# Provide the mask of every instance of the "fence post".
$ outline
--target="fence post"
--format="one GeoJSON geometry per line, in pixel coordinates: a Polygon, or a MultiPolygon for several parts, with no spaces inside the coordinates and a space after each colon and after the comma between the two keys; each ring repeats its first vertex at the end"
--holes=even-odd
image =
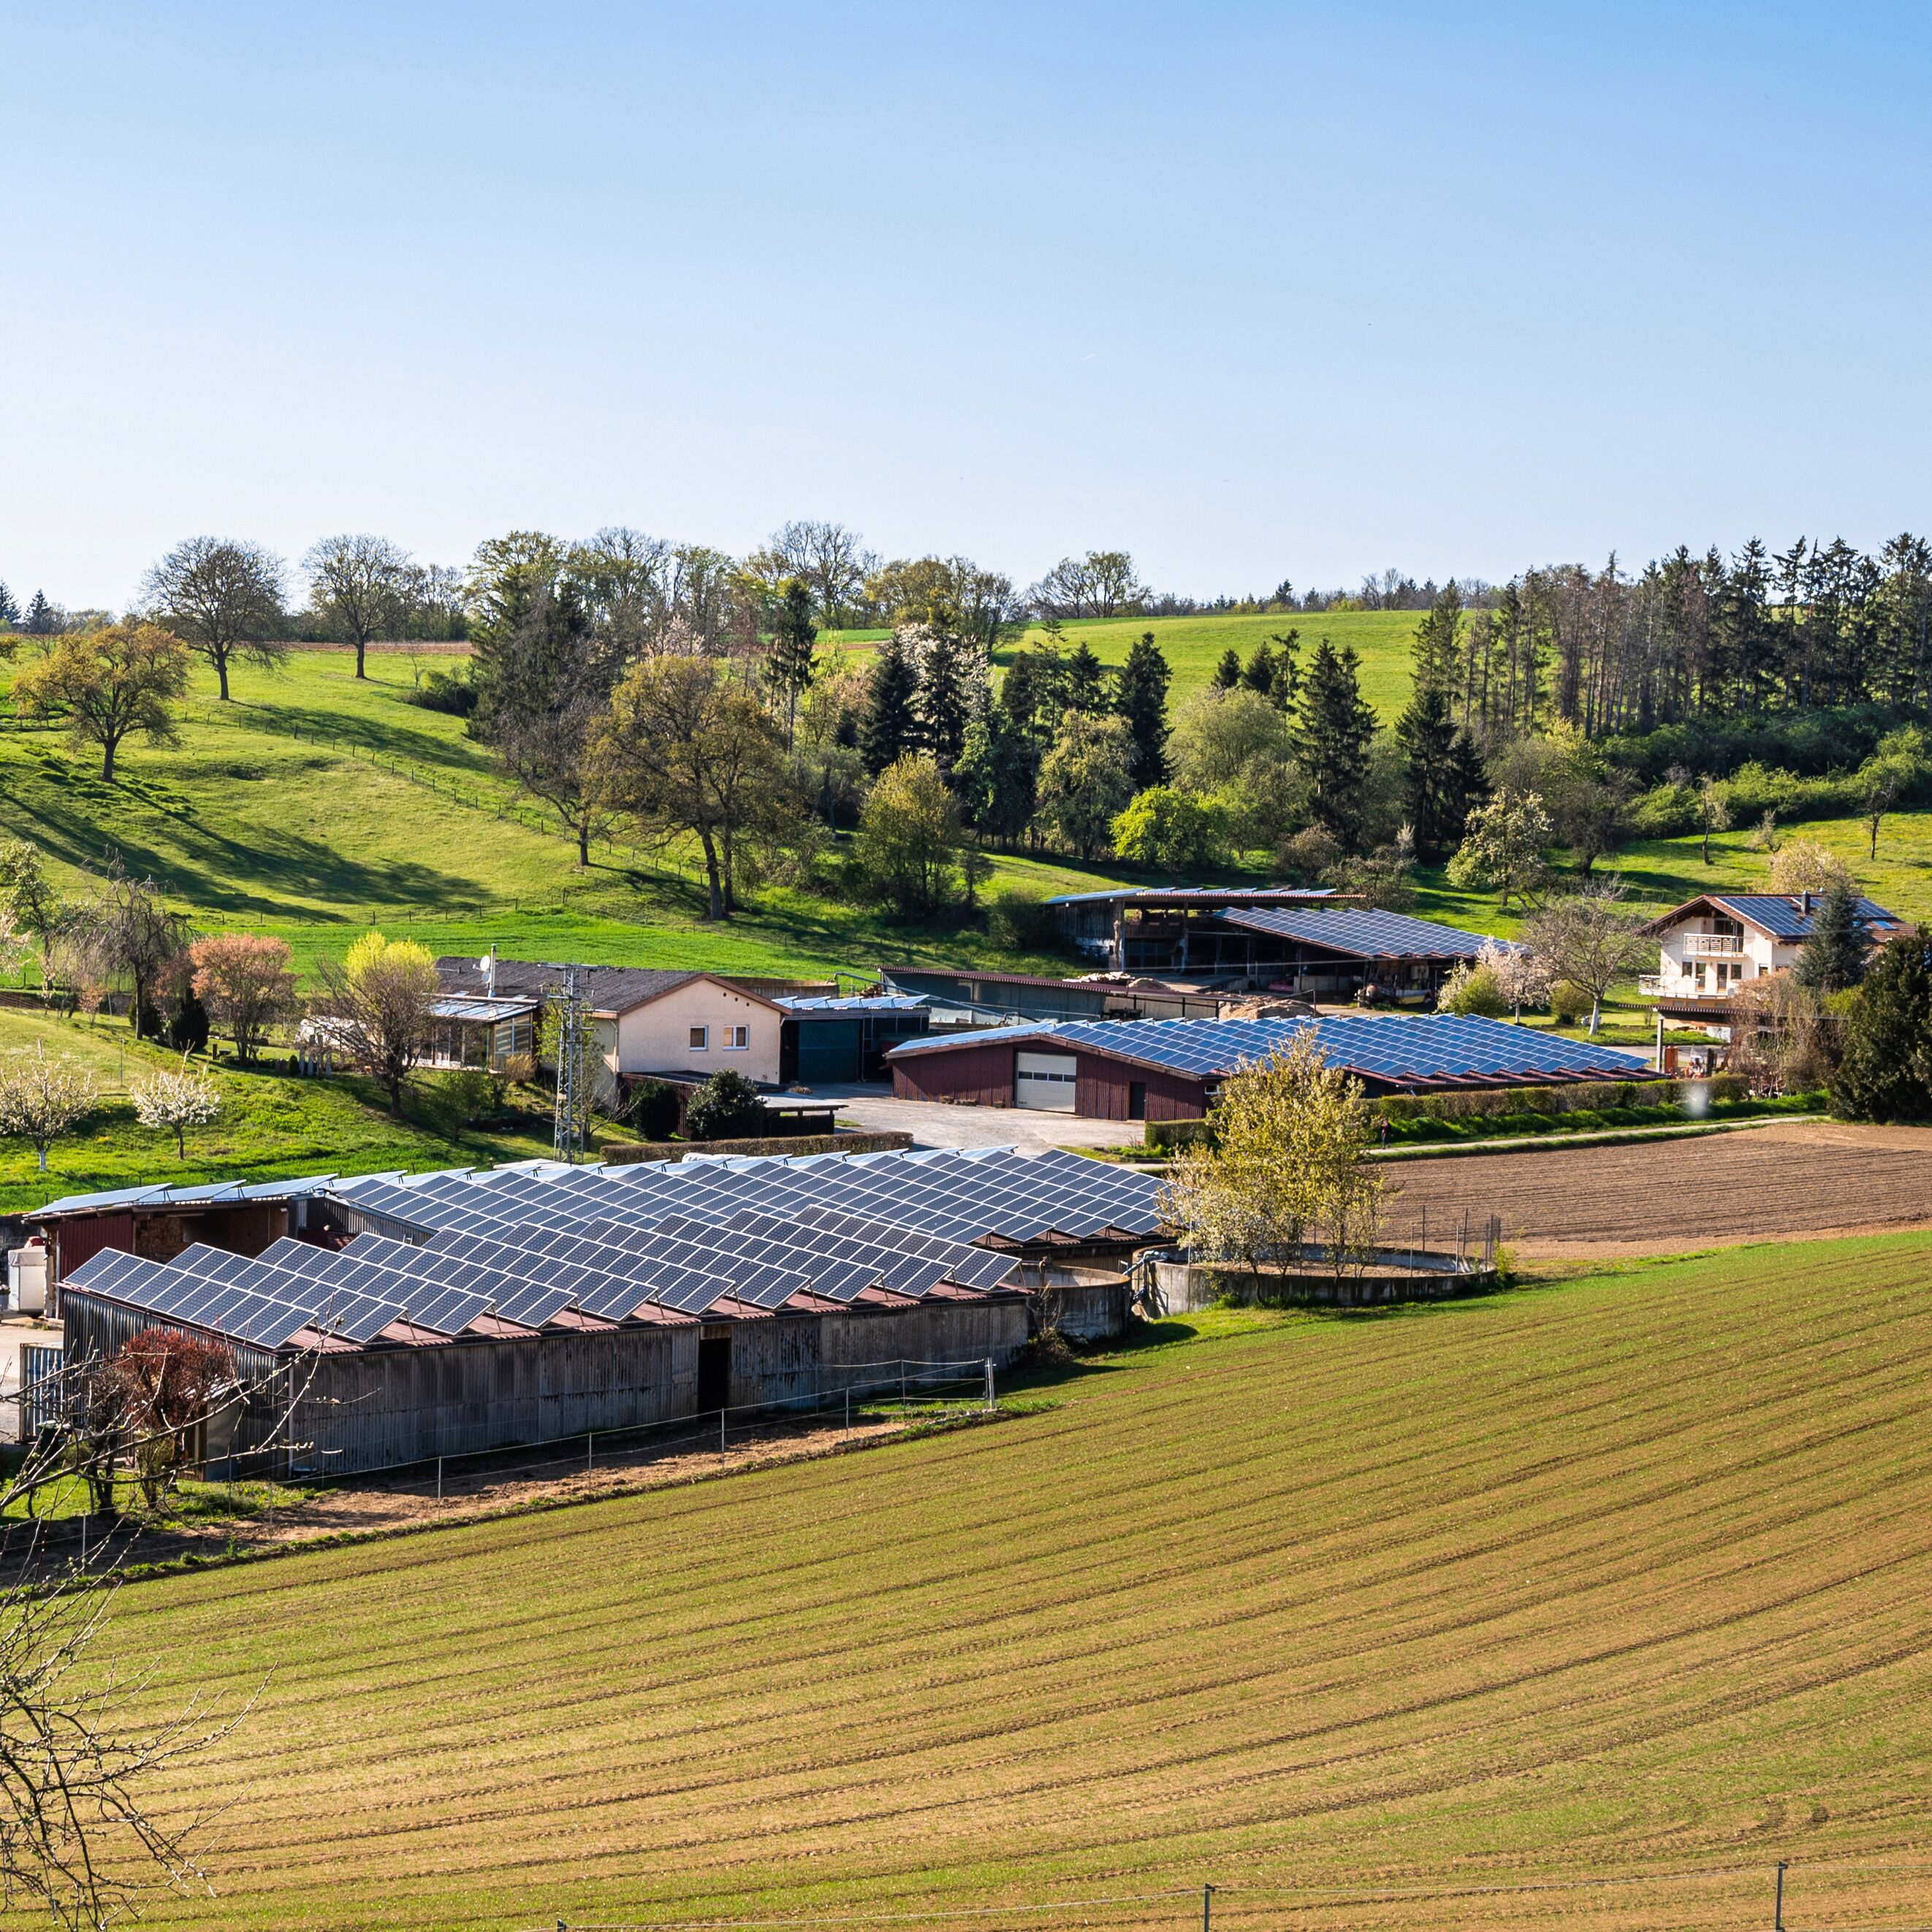
{"type": "Polygon", "coordinates": [[[726,1425],[728,1410],[721,1406],[720,1416],[720,1452],[722,1459],[726,1453],[726,1425]]]}
{"type": "Polygon", "coordinates": [[[436,1461],[436,1495],[439,1504],[443,1498],[443,1458],[440,1455],[436,1461]]]}
{"type": "Polygon", "coordinates": [[[994,1370],[992,1358],[988,1358],[985,1360],[985,1406],[987,1412],[992,1412],[994,1407],[994,1370]]]}
{"type": "Polygon", "coordinates": [[[1215,1888],[1210,1883],[1203,1886],[1202,1922],[1203,1932],[1211,1932],[1211,1898],[1215,1888]]]}
{"type": "Polygon", "coordinates": [[[1782,1899],[1786,1862],[1780,1859],[1777,1864],[1774,1932],[1784,1932],[1782,1915],[1782,1899]]]}
{"type": "Polygon", "coordinates": [[[850,1426],[850,1389],[848,1384],[844,1393],[844,1426],[846,1431],[849,1432],[850,1426]]]}
{"type": "Polygon", "coordinates": [[[594,1432],[586,1431],[586,1474],[590,1473],[594,1467],[594,1432]]]}

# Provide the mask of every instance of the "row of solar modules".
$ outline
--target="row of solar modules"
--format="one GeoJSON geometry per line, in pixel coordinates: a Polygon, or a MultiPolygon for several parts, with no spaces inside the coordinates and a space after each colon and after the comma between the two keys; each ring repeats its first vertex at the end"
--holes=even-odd
{"type": "Polygon", "coordinates": [[[426,1234],[436,1231],[485,1232],[525,1222],[577,1228],[605,1222],[637,1228],[672,1214],[722,1221],[749,1204],[788,1220],[820,1207],[964,1244],[995,1236],[1021,1244],[1053,1234],[1084,1239],[1110,1229],[1151,1236],[1160,1228],[1157,1180],[1058,1151],[1032,1156],[995,1150],[731,1161],[702,1160],[596,1169],[514,1169],[340,1183],[332,1190],[350,1204],[426,1234]]]}
{"type": "Polygon", "coordinates": [[[536,1328],[572,1310],[613,1320],[632,1316],[650,1304],[698,1315],[724,1300],[771,1310],[804,1292],[848,1303],[873,1286],[920,1298],[944,1281],[988,1288],[1006,1281],[1016,1267],[1010,1258],[827,1209],[806,1208],[794,1217],[745,1207],[718,1222],[665,1214],[642,1226],[618,1222],[544,1226],[513,1216],[488,1235],[449,1228],[420,1246],[364,1234],[335,1253],[285,1237],[253,1260],[197,1244],[165,1266],[109,1252],[73,1275],[73,1284],[273,1348],[304,1327],[365,1342],[399,1318],[440,1333],[457,1334],[485,1315],[536,1328]]]}
{"type": "MultiPolygon", "coordinates": [[[[1033,1039],[1059,1048],[1085,1048],[1204,1078],[1219,1078],[1265,1060],[1312,1026],[1326,1063],[1387,1082],[1514,1081],[1534,1078],[1628,1078],[1646,1066],[1641,1057],[1487,1018],[1436,1014],[1424,1016],[1337,1016],[1306,1018],[1068,1022],[989,1030],[964,1037],[976,1045],[1033,1039]]],[[[910,1042],[899,1054],[943,1052],[960,1042],[910,1042]]]]}

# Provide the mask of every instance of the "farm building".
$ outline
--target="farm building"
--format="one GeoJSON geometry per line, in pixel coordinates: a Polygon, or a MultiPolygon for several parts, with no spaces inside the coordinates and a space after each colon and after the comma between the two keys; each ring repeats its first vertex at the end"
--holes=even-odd
{"type": "MultiPolygon", "coordinates": [[[[767,1088],[800,1081],[817,1083],[884,1080],[883,1053],[891,1046],[926,1031],[929,1017],[925,1001],[904,994],[840,998],[832,983],[734,978],[699,971],[581,966],[574,968],[579,995],[588,1002],[595,1030],[599,1103],[610,1102],[624,1078],[647,1076],[692,1082],[728,1068],[767,1088]]],[[[568,969],[560,964],[500,959],[492,954],[482,959],[446,956],[436,962],[446,1004],[525,1002],[533,1012],[562,993],[568,969]]]]}
{"type": "Polygon", "coordinates": [[[1160,892],[1138,891],[1078,895],[1049,902],[1064,908],[1070,938],[1118,971],[1173,975],[1223,989],[1268,988],[1310,999],[1346,1000],[1367,985],[1397,999],[1428,1000],[1459,962],[1475,957],[1486,937],[1438,922],[1365,908],[1326,892],[1282,891],[1214,892],[1203,889],[1160,892]]]}
{"type": "Polygon", "coordinates": [[[1068,979],[977,970],[883,966],[879,974],[884,990],[922,999],[930,1006],[932,1026],[986,1026],[1036,1019],[1219,1018],[1222,1000],[1215,993],[1122,975],[1068,979]]]}
{"type": "Polygon", "coordinates": [[[1325,1060],[1355,1073],[1373,1094],[1646,1078],[1651,1070],[1640,1056],[1497,1021],[1441,1014],[1424,1016],[1326,1016],[1316,1018],[1042,1023],[910,1042],[890,1055],[898,1098],[1038,1108],[1108,1119],[1173,1119],[1202,1117],[1224,1078],[1291,1043],[1304,1028],[1313,1028],[1325,1060]]]}
{"type": "MultiPolygon", "coordinates": [[[[1822,902],[1822,894],[1807,892],[1794,895],[1701,895],[1654,920],[1645,929],[1660,940],[1659,972],[1640,979],[1640,995],[1653,1000],[1663,1018],[1705,1027],[1726,1039],[1744,1014],[1739,1000],[1749,982],[1793,966],[1822,902]]],[[[1908,922],[1867,898],[1857,901],[1858,917],[1874,944],[1880,944],[1912,929],[1908,922]]]]}
{"type": "MultiPolygon", "coordinates": [[[[1052,1282],[1063,1327],[1096,1336],[1118,1332],[1126,1318],[1126,1287],[1111,1270],[1159,1238],[1156,1180],[1063,1155],[997,1150],[583,1167],[536,1162],[488,1172],[308,1180],[286,1184],[268,1228],[251,1202],[210,1189],[205,1199],[75,1196],[40,1210],[70,1360],[110,1354],[143,1328],[179,1327],[226,1342],[246,1379],[272,1387],[284,1368],[300,1384],[299,1466],[343,1474],[717,1412],[807,1403],[910,1365],[1010,1364],[1028,1340],[1030,1291],[1052,1282]],[[195,1238],[165,1251],[158,1228],[177,1238],[192,1218],[195,1238]]],[[[271,1432],[272,1402],[266,1394],[208,1453],[243,1459],[271,1432]]]]}

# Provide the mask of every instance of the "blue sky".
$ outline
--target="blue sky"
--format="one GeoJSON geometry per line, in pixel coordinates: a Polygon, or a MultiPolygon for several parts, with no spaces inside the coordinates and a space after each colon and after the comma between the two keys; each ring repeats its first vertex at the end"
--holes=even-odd
{"type": "Polygon", "coordinates": [[[1839,532],[1866,545],[1928,523],[1928,13],[1903,8],[977,5],[119,6],[1,2],[0,579],[74,605],[124,603],[154,554],[187,533],[248,534],[293,556],[326,531],[373,528],[441,562],[516,526],[578,534],[614,521],[742,550],[790,515],[839,518],[889,555],[959,550],[1027,580],[1066,551],[1124,544],[1157,585],[1204,594],[1351,580],[1384,565],[1501,578],[1528,563],[1839,532]]]}

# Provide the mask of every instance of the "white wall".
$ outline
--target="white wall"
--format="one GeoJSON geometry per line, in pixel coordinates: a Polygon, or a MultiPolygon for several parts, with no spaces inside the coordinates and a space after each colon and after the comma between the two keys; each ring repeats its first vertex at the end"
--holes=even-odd
{"type": "Polygon", "coordinates": [[[627,1074],[652,1073],[702,1079],[728,1067],[763,1085],[776,1086],[778,1082],[782,1015],[778,1010],[748,995],[706,980],[694,980],[621,1016],[617,1024],[615,1070],[627,1074]],[[734,1025],[748,1028],[748,1046],[734,1050],[724,1044],[734,1025]],[[692,1046],[689,1034],[694,1027],[706,1029],[706,1044],[701,1048],[692,1046]]]}

